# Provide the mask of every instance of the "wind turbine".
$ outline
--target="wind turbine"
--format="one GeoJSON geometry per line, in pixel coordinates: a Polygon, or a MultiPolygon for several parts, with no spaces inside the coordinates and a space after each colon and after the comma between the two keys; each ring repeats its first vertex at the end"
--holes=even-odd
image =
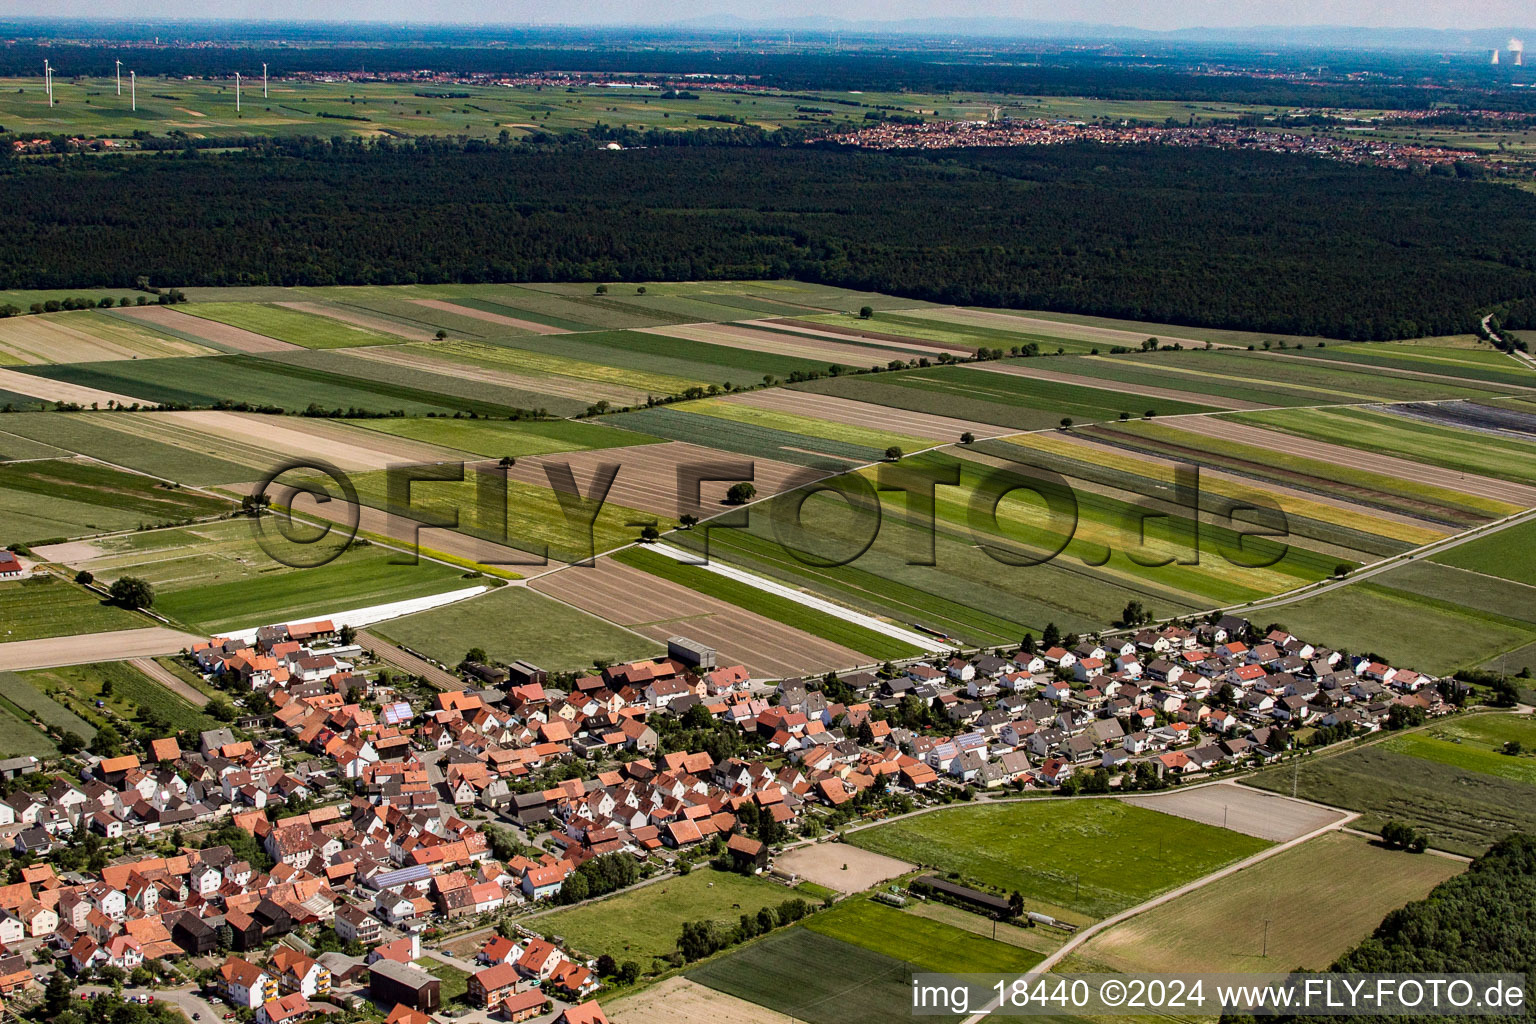
{"type": "Polygon", "coordinates": [[[268,65],[263,62],[263,98],[268,99],[268,65]]]}
{"type": "Polygon", "coordinates": [[[130,70],[131,104],[131,109],[136,112],[136,72],[130,70]]]}
{"type": "Polygon", "coordinates": [[[120,59],[115,61],[116,68],[115,72],[116,82],[116,92],[117,96],[121,96],[121,63],[120,59]]]}
{"type": "Polygon", "coordinates": [[[237,113],[241,110],[241,77],[239,72],[235,72],[236,84],[237,113]]]}
{"type": "Polygon", "coordinates": [[[49,61],[45,58],[45,89],[50,109],[53,105],[52,70],[49,61]]]}

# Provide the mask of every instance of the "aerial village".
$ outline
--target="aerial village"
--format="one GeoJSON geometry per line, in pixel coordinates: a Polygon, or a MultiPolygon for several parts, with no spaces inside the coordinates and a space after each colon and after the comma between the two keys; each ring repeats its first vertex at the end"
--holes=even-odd
{"type": "Polygon", "coordinates": [[[462,1019],[602,1024],[601,991],[626,979],[610,958],[590,959],[540,931],[538,913],[704,864],[774,878],[773,855],[789,844],[836,841],[840,825],[1034,788],[1070,794],[1161,788],[1275,761],[1300,742],[1322,744],[1451,711],[1456,685],[1227,616],[1099,638],[1026,637],[1022,646],[811,679],[759,680],[683,636],[671,640],[666,657],[554,678],[532,664],[469,660],[455,668],[462,690],[392,671],[327,620],[260,628],[252,641],[214,637],[183,653],[187,667],[230,694],[240,715],[225,729],[147,739],[139,752],[104,758],[82,750],[53,765],[26,756],[0,762],[0,844],[10,883],[0,887],[0,1000],[35,1000],[112,984],[168,985],[190,1017],[289,1024],[365,1008],[396,1024],[462,1019]],[[449,1000],[443,974],[468,978],[449,1000]]]}

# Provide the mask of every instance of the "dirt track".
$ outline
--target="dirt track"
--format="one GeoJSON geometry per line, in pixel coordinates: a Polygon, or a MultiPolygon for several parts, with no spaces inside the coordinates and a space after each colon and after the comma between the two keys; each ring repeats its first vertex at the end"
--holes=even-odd
{"type": "Polygon", "coordinates": [[[605,558],[597,561],[596,567],[571,567],[530,582],[532,588],[661,642],[680,634],[717,648],[722,664],[744,664],[754,678],[773,678],[821,673],[871,662],[868,656],[691,589],[605,558]]]}
{"type": "Polygon", "coordinates": [[[141,628],[0,644],[0,671],[14,671],[173,654],[204,638],[164,627],[141,628]]]}
{"type": "Polygon", "coordinates": [[[734,394],[721,400],[767,410],[789,413],[870,429],[917,436],[943,442],[955,442],[967,431],[978,437],[1001,436],[1016,432],[1013,428],[884,406],[828,395],[780,389],[734,394]]]}
{"type": "MultiPolygon", "coordinates": [[[[663,443],[519,458],[509,470],[509,478],[545,488],[552,486],[544,465],[568,463],[581,494],[591,494],[597,466],[616,463],[620,466],[606,502],[674,518],[692,509],[679,502],[678,466],[706,466],[726,462],[749,463],[753,468],[753,479],[759,499],[825,474],[769,459],[755,459],[681,442],[663,443]]],[[[705,481],[700,488],[704,517],[726,511],[723,498],[733,481],[705,481]]],[[[493,461],[482,465],[495,466],[493,461]]]]}
{"type": "Polygon", "coordinates": [[[515,318],[441,300],[427,299],[415,299],[411,301],[418,305],[491,323],[522,329],[535,334],[548,335],[571,333],[570,331],[534,321],[515,318]]]}
{"type": "Polygon", "coordinates": [[[968,368],[1097,389],[1115,393],[1154,397],[1233,410],[1246,410],[1266,408],[1263,404],[1198,393],[1120,382],[1026,366],[992,362],[994,363],[967,364],[968,368]]]}
{"type": "Polygon", "coordinates": [[[798,878],[844,893],[860,892],[880,883],[915,870],[916,866],[907,862],[868,851],[843,843],[820,843],[798,847],[775,858],[774,868],[794,873],[798,878]]]}
{"type": "Polygon", "coordinates": [[[1536,507],[1536,487],[1469,474],[1428,464],[1304,438],[1279,431],[1250,426],[1211,416],[1180,417],[1177,425],[1182,429],[1212,437],[1254,445],[1267,449],[1320,460],[1346,467],[1385,474],[1402,479],[1529,507],[1536,507]]]}
{"type": "Polygon", "coordinates": [[[161,306],[127,307],[114,311],[151,324],[168,328],[193,336],[217,348],[224,348],[246,353],[261,353],[302,350],[302,347],[250,331],[161,306]]]}

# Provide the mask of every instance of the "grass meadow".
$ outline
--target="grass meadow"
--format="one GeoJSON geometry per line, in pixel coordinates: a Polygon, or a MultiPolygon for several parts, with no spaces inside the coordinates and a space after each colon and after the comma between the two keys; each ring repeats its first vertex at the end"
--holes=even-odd
{"type": "Polygon", "coordinates": [[[151,626],[150,620],[104,602],[101,597],[72,583],[52,577],[39,577],[26,580],[0,582],[0,643],[151,626]]]}

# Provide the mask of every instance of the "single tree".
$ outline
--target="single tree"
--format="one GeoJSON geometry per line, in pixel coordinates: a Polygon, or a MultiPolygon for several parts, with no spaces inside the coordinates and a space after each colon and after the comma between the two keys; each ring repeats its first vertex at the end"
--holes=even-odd
{"type": "Polygon", "coordinates": [[[692,514],[683,514],[679,519],[680,526],[684,529],[690,529],[698,524],[699,520],[697,516],[692,514]]]}
{"type": "Polygon", "coordinates": [[[859,313],[859,318],[868,320],[872,318],[874,312],[871,306],[865,305],[860,308],[859,313]]]}
{"type": "Polygon", "coordinates": [[[80,570],[74,577],[76,584],[88,585],[94,582],[94,576],[89,570],[80,570]]]}
{"type": "Polygon", "coordinates": [[[884,453],[884,457],[886,461],[895,462],[900,460],[903,456],[903,450],[898,446],[893,445],[887,448],[884,453]]]}
{"type": "Polygon", "coordinates": [[[652,543],[659,539],[660,533],[656,526],[648,524],[641,529],[640,539],[642,543],[652,543]]]}
{"type": "Polygon", "coordinates": [[[114,581],[109,589],[110,598],[113,603],[128,609],[143,609],[152,605],[154,597],[153,587],[146,581],[138,577],[124,576],[114,581]]]}
{"type": "Polygon", "coordinates": [[[608,287],[604,284],[596,285],[595,294],[600,295],[605,295],[608,291],[608,287]]]}
{"type": "Polygon", "coordinates": [[[750,482],[738,482],[729,488],[726,495],[727,504],[740,505],[750,502],[755,498],[756,492],[755,485],[750,482]]]}
{"type": "Polygon", "coordinates": [[[960,438],[960,443],[964,445],[970,445],[975,441],[975,437],[973,433],[967,431],[963,433],[960,438]]]}
{"type": "Polygon", "coordinates": [[[1069,417],[1063,417],[1060,421],[1060,425],[1063,429],[1070,428],[1073,424],[1073,420],[1069,417]]]}
{"type": "Polygon", "coordinates": [[[339,638],[341,643],[345,646],[351,646],[356,642],[357,634],[357,630],[353,627],[349,625],[343,625],[339,631],[339,638]]]}

